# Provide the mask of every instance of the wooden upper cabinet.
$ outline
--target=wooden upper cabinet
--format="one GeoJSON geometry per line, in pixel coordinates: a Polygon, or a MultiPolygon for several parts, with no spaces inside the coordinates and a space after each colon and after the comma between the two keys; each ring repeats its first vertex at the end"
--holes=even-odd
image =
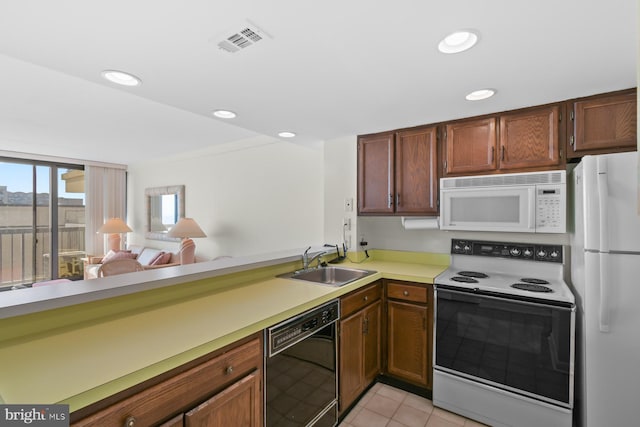
{"type": "Polygon", "coordinates": [[[480,173],[496,169],[496,119],[492,117],[478,120],[466,120],[445,125],[446,155],[444,174],[449,175],[480,173]]]}
{"type": "Polygon", "coordinates": [[[572,125],[569,130],[570,136],[567,149],[568,157],[574,158],[589,154],[598,154],[610,152],[632,151],[637,149],[637,103],[636,90],[632,89],[607,95],[584,98],[570,102],[569,108],[572,109],[572,125]]]}
{"type": "Polygon", "coordinates": [[[392,214],[394,210],[393,198],[394,186],[394,177],[392,173],[394,162],[394,136],[392,132],[362,136],[358,137],[358,213],[385,213],[392,214]]]}
{"type": "Polygon", "coordinates": [[[404,214],[438,214],[437,202],[438,190],[437,151],[437,127],[433,127],[397,132],[395,152],[396,159],[395,174],[396,196],[396,212],[404,214]]]}
{"type": "Polygon", "coordinates": [[[437,126],[432,126],[401,131],[361,136],[358,139],[358,214],[434,215],[438,213],[437,201],[438,193],[437,126]]]}
{"type": "Polygon", "coordinates": [[[514,113],[499,115],[499,141],[498,168],[502,170],[515,169],[530,169],[560,166],[559,136],[560,110],[559,104],[540,108],[531,109],[514,113]]]}
{"type": "Polygon", "coordinates": [[[448,176],[547,169],[559,167],[562,163],[560,153],[561,128],[559,124],[561,116],[560,104],[540,107],[506,113],[480,119],[458,121],[445,125],[446,149],[444,172],[448,176]]]}

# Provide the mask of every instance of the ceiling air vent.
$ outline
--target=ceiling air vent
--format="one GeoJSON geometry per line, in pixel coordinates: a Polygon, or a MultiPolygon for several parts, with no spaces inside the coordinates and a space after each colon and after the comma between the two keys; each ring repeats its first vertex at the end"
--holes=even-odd
{"type": "Polygon", "coordinates": [[[227,35],[222,41],[218,42],[218,47],[223,50],[232,53],[234,53],[253,45],[268,38],[269,36],[253,24],[243,23],[238,31],[231,31],[226,33],[227,35]]]}

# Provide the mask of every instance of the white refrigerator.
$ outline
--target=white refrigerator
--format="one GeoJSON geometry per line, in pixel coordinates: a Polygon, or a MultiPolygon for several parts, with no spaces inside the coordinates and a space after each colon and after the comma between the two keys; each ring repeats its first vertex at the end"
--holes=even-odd
{"type": "Polygon", "coordinates": [[[571,232],[571,279],[578,307],[576,320],[576,350],[575,425],[580,427],[625,426],[640,425],[640,399],[640,217],[638,211],[638,152],[585,156],[570,175],[570,188],[573,192],[573,205],[570,211],[574,220],[571,232]]]}

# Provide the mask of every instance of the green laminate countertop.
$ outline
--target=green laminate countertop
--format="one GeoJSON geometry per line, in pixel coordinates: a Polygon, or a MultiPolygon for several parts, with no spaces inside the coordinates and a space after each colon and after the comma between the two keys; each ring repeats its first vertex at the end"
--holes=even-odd
{"type": "Polygon", "coordinates": [[[432,284],[434,279],[449,263],[449,255],[386,251],[370,251],[372,256],[357,263],[343,262],[339,266],[376,270],[375,274],[338,288],[276,277],[278,273],[294,270],[297,264],[287,263],[250,272],[231,274],[144,292],[138,298],[144,298],[148,305],[128,305],[124,302],[136,297],[131,295],[68,307],[23,316],[28,334],[21,336],[20,316],[0,321],[0,330],[7,333],[0,342],[0,403],[68,403],[71,411],[79,409],[300,313],[379,279],[386,278],[432,284]],[[86,318],[88,310],[95,315],[86,318]],[[111,312],[108,307],[119,307],[111,312]]]}

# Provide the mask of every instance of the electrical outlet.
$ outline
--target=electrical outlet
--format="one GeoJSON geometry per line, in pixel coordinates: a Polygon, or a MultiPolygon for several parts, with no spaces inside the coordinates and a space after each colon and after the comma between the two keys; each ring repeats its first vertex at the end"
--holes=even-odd
{"type": "Polygon", "coordinates": [[[351,218],[349,217],[345,217],[343,223],[344,228],[349,231],[351,230],[351,218]]]}
{"type": "Polygon", "coordinates": [[[352,212],[353,210],[353,198],[345,198],[345,204],[344,206],[345,212],[352,212]]]}

